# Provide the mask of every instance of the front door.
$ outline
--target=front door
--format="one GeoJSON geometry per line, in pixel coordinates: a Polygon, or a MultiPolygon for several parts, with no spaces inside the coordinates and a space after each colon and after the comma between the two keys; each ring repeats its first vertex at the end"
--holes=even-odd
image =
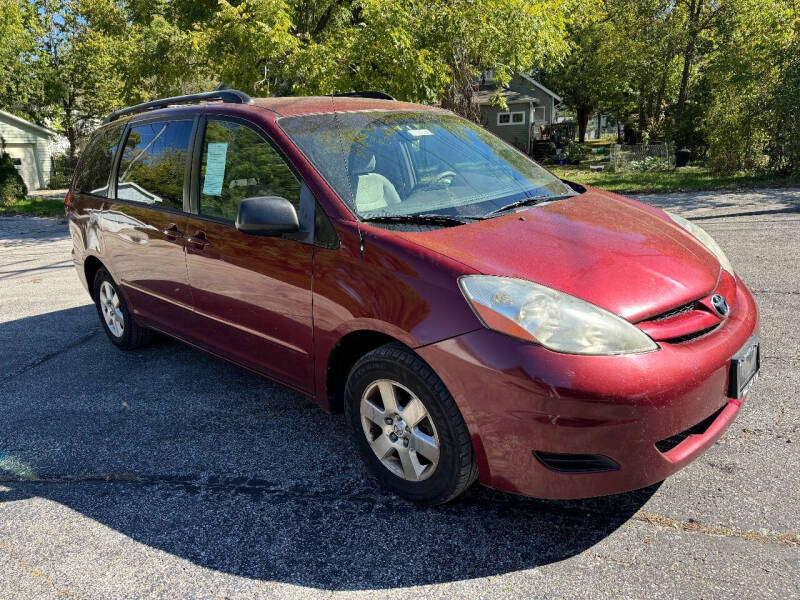
{"type": "Polygon", "coordinates": [[[197,199],[196,214],[189,216],[187,224],[187,266],[198,323],[196,338],[206,347],[304,391],[313,391],[312,324],[312,279],[313,245],[307,236],[264,237],[239,233],[234,224],[240,201],[244,198],[262,196],[280,196],[292,201],[300,216],[301,229],[308,227],[306,214],[313,216],[313,211],[301,210],[301,183],[280,154],[264,135],[245,122],[208,117],[203,133],[197,181],[193,182],[197,199]]]}
{"type": "Polygon", "coordinates": [[[102,232],[106,254],[133,312],[147,322],[176,335],[185,336],[191,331],[193,318],[191,292],[187,275],[184,249],[186,222],[184,210],[184,181],[188,176],[188,159],[194,121],[154,121],[133,124],[127,131],[114,186],[116,198],[107,209],[94,216],[102,232]]]}

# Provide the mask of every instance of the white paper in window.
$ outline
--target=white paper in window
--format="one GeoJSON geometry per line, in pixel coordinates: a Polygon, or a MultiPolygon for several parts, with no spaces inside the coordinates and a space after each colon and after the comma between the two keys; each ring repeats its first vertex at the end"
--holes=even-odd
{"type": "Polygon", "coordinates": [[[221,196],[225,170],[228,143],[224,142],[218,142],[216,143],[208,143],[205,174],[202,192],[204,195],[217,196],[221,196]]]}

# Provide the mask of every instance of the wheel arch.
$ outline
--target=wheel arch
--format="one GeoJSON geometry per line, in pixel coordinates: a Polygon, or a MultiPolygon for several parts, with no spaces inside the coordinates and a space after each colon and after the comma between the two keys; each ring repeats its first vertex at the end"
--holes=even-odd
{"type": "Polygon", "coordinates": [[[325,385],[329,411],[335,414],[343,412],[344,404],[344,390],[347,379],[354,365],[362,356],[379,347],[389,343],[398,343],[413,350],[408,344],[386,333],[374,330],[360,329],[348,333],[340,338],[331,351],[328,357],[325,374],[325,385]]]}
{"type": "Polygon", "coordinates": [[[100,259],[93,255],[89,255],[84,259],[83,268],[90,296],[95,300],[94,295],[94,282],[97,272],[102,268],[108,271],[107,267],[105,265],[100,259]]]}

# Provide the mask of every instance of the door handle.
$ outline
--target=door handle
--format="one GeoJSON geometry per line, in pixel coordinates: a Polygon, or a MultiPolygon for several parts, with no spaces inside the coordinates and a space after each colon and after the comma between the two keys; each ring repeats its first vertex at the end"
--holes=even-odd
{"type": "Polygon", "coordinates": [[[197,231],[194,235],[189,236],[186,241],[190,245],[197,250],[202,250],[211,244],[210,243],[207,238],[205,232],[201,231],[197,231]]]}
{"type": "Polygon", "coordinates": [[[170,223],[167,228],[163,229],[162,232],[168,240],[174,241],[183,237],[183,235],[178,229],[177,225],[174,223],[170,223]]]}

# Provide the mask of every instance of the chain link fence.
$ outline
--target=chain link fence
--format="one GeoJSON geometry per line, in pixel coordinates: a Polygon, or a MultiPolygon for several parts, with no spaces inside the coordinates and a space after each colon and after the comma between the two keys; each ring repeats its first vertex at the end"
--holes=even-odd
{"type": "Polygon", "coordinates": [[[675,157],[671,145],[667,142],[662,143],[625,145],[616,144],[611,147],[610,163],[615,171],[638,171],[669,170],[675,168],[675,157]]]}

